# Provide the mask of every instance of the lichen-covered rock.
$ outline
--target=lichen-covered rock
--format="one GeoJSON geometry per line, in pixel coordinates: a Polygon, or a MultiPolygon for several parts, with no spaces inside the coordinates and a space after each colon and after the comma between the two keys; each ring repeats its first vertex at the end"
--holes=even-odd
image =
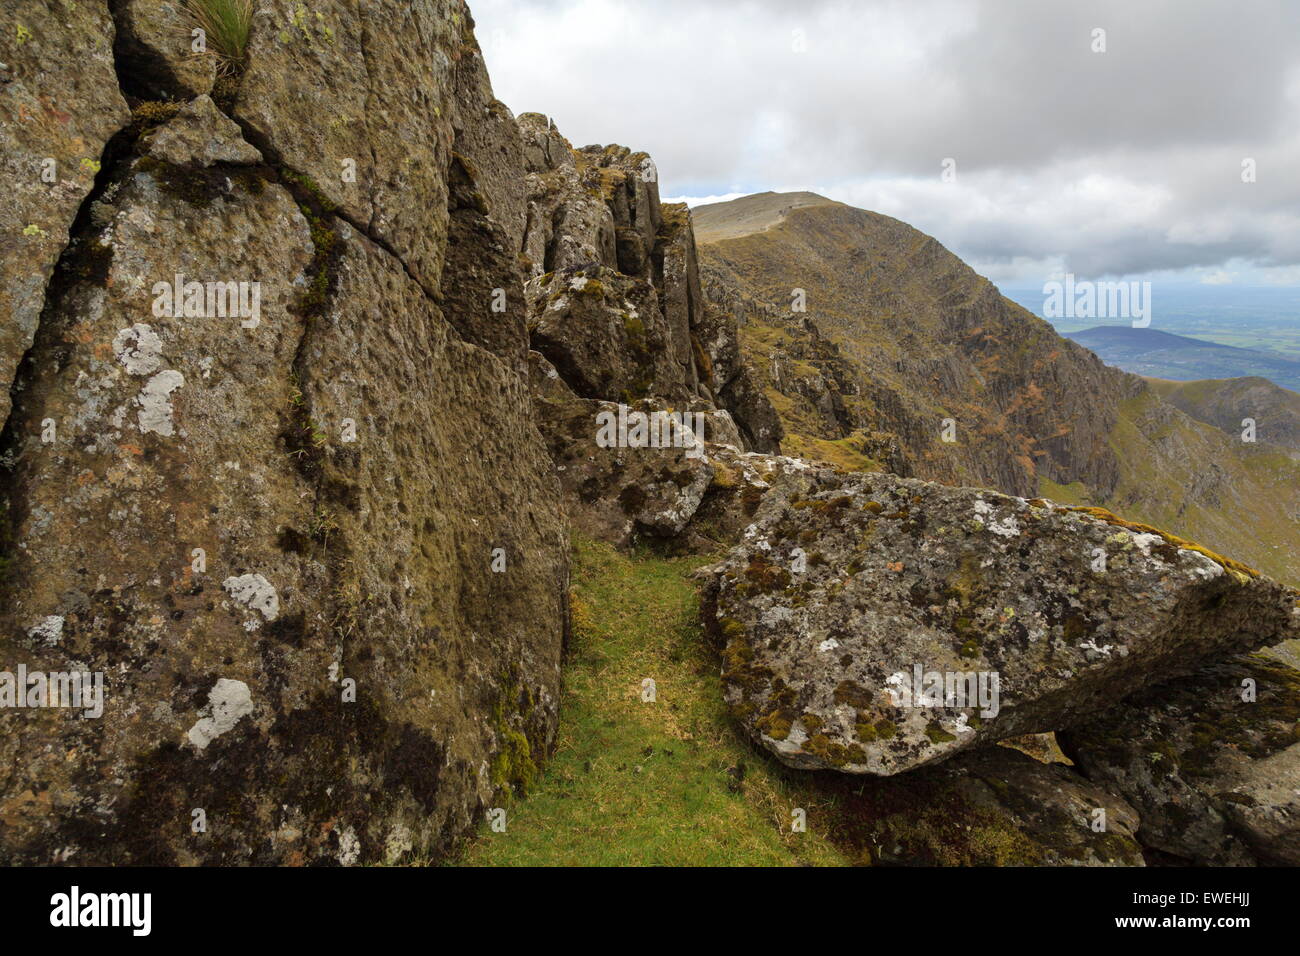
{"type": "Polygon", "coordinates": [[[528,347],[527,306],[522,284],[531,264],[522,253],[526,220],[523,146],[519,128],[510,110],[494,98],[479,48],[471,36],[456,65],[454,76],[453,150],[448,171],[449,205],[448,240],[440,290],[442,311],[462,337],[497,354],[522,376],[526,376],[528,347]]]}
{"type": "Polygon", "coordinates": [[[1144,844],[1175,857],[1205,865],[1300,864],[1300,672],[1258,654],[1206,666],[1192,675],[1140,693],[1061,736],[1062,746],[1083,772],[1097,784],[1137,806],[1143,821],[1138,835],[1144,844]]]}
{"type": "Polygon", "coordinates": [[[674,385],[674,369],[669,351],[669,337],[654,287],[645,280],[631,278],[603,267],[548,273],[529,282],[526,291],[531,303],[531,347],[546,356],[573,390],[585,398],[630,401],[652,396],[685,399],[689,397],[674,385]]]}
{"type": "Polygon", "coordinates": [[[461,0],[375,0],[362,4],[325,0],[306,6],[297,0],[266,0],[255,5],[246,66],[232,113],[270,160],[290,167],[330,199],[350,222],[394,251],[415,279],[432,295],[439,290],[449,221],[447,173],[454,139],[456,64],[465,57],[478,56],[471,23],[461,0]]]}
{"type": "Polygon", "coordinates": [[[70,227],[102,164],[106,143],[130,118],[115,79],[113,59],[114,26],[106,4],[54,0],[15,7],[0,31],[0,169],[5,185],[5,200],[0,205],[0,384],[0,422],[8,417],[10,406],[9,384],[34,337],[52,270],[68,241],[70,227]]]}
{"type": "MultiPolygon", "coordinates": [[[[537,398],[539,425],[553,457],[574,525],[593,537],[626,545],[642,535],[669,539],[681,533],[693,517],[714,477],[711,450],[695,432],[699,420],[648,401],[631,406],[565,396],[556,389],[550,399],[537,398]]],[[[537,374],[546,376],[545,367],[536,362],[537,374]]]]}
{"type": "Polygon", "coordinates": [[[779,418],[738,357],[734,317],[706,310],[689,211],[684,205],[660,205],[656,171],[648,155],[619,146],[572,148],[547,117],[531,113],[519,116],[528,194],[523,260],[531,276],[525,287],[529,308],[530,347],[544,354],[571,389],[584,398],[627,402],[649,397],[676,406],[726,413],[728,422],[716,421],[722,442],[776,452],[781,432],[779,418]],[[726,361],[716,367],[710,349],[726,349],[726,361]]]}
{"type": "Polygon", "coordinates": [[[947,757],[974,745],[1068,726],[1158,679],[1189,671],[1205,659],[1273,644],[1300,631],[1295,591],[1175,539],[1097,512],[882,475],[823,470],[808,494],[769,493],[760,505],[752,533],[714,570],[705,603],[705,622],[723,646],[725,695],[743,727],[764,747],[792,766],[889,775],[947,757]]]}
{"type": "Polygon", "coordinates": [[[148,135],[146,149],[149,155],[173,166],[209,167],[219,163],[246,165],[259,163],[262,158],[260,153],[243,139],[238,126],[217,108],[212,99],[206,95],[200,95],[182,107],[173,119],[148,135]]]}
{"type": "Polygon", "coordinates": [[[704,294],[703,305],[693,311],[693,342],[703,354],[704,378],[719,404],[730,410],[749,448],[764,453],[778,453],[784,429],[779,416],[757,380],[753,369],[742,356],[737,325],[747,308],[758,308],[755,304],[706,270],[701,277],[704,294]]]}
{"type": "Polygon", "coordinates": [[[702,320],[704,302],[699,275],[694,236],[690,224],[689,211],[684,204],[674,204],[662,208],[662,220],[653,250],[661,292],[661,302],[671,350],[670,357],[676,366],[674,378],[688,390],[714,399],[712,382],[705,381],[702,394],[699,383],[699,366],[707,363],[695,331],[702,320]]]}
{"type": "MultiPolygon", "coordinates": [[[[287,151],[308,149],[333,89],[341,104],[370,103],[376,117],[415,119],[423,96],[441,96],[438,47],[397,49],[406,26],[458,31],[459,4],[430,26],[430,5],[365,4],[371,35],[328,2],[288,40],[311,52],[277,50],[263,31],[244,82],[312,86],[314,100],[263,98],[268,163],[208,99],[139,110],[58,263],[36,338],[18,374],[4,448],[0,650],[10,666],[48,673],[83,671],[103,678],[102,715],[51,706],[9,711],[0,756],[10,770],[0,790],[0,861],[8,863],[355,863],[439,854],[468,832],[483,810],[532,780],[553,742],[567,610],[567,527],[552,466],[534,422],[527,380],[493,353],[460,337],[435,300],[446,252],[446,232],[383,217],[398,193],[378,189],[359,229],[335,215],[328,194],[283,161],[287,151]],[[332,40],[361,56],[334,77],[294,75],[292,66],[327,65],[332,40]]],[[[419,168],[410,175],[447,215],[446,153],[392,126],[382,133],[419,168]]],[[[427,215],[402,194],[403,217],[427,215]]],[[[262,17],[301,5],[260,4],[262,17]]]]}
{"type": "Polygon", "coordinates": [[[597,189],[585,182],[578,165],[578,156],[549,118],[537,113],[522,113],[518,119],[527,172],[527,213],[523,251],[529,262],[532,277],[559,270],[582,268],[594,264],[614,269],[618,267],[616,229],[612,212],[597,189]]]}

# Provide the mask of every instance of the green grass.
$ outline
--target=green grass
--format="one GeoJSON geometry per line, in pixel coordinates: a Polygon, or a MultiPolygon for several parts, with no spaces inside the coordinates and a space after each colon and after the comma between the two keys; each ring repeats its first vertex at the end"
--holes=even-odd
{"type": "Polygon", "coordinates": [[[222,73],[236,73],[242,70],[245,63],[253,9],[252,0],[185,0],[185,7],[205,34],[208,51],[219,58],[222,73]]]}
{"type": "Polygon", "coordinates": [[[558,747],[526,798],[507,803],[507,832],[494,834],[485,824],[455,862],[465,865],[844,865],[850,862],[824,835],[837,817],[831,799],[802,784],[801,773],[778,766],[739,737],[723,702],[718,664],[699,626],[697,588],[685,575],[710,560],[699,557],[665,559],[647,554],[627,556],[604,544],[576,540],[574,558],[575,635],[565,667],[558,747]],[[791,833],[791,810],[799,806],[807,811],[808,833],[791,833]],[[647,704],[641,700],[642,680],[655,680],[658,700],[647,704]]]}

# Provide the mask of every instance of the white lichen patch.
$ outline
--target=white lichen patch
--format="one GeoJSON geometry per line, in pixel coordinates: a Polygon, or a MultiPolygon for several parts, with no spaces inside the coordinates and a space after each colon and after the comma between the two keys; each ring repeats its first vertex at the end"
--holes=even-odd
{"type": "Polygon", "coordinates": [[[1163,543],[1164,539],[1160,535],[1151,533],[1135,533],[1131,536],[1133,542],[1145,556],[1151,556],[1151,550],[1152,546],[1158,543],[1163,543]]]}
{"type": "Polygon", "coordinates": [[[360,842],[353,828],[345,827],[340,831],[339,842],[339,851],[336,858],[342,866],[353,866],[359,861],[361,848],[360,842]]]}
{"type": "Polygon", "coordinates": [[[760,622],[763,626],[776,628],[790,625],[794,618],[794,611],[790,608],[783,605],[774,605],[762,612],[760,616],[760,622]]]}
{"type": "Polygon", "coordinates": [[[180,372],[173,370],[165,370],[155,375],[149,380],[136,398],[136,402],[139,406],[138,419],[140,431],[144,433],[151,432],[170,437],[174,432],[173,417],[173,407],[170,400],[171,393],[184,385],[184,377],[180,372]]]}
{"type": "Polygon", "coordinates": [[[28,636],[47,645],[56,645],[61,638],[64,624],[64,617],[56,615],[51,615],[44,618],[39,622],[28,629],[28,636]]]}
{"type": "Polygon", "coordinates": [[[975,728],[969,726],[969,715],[965,713],[960,713],[954,721],[947,725],[948,730],[958,736],[969,733],[975,733],[975,728]]]}
{"type": "Polygon", "coordinates": [[[267,621],[275,621],[279,611],[278,595],[273,585],[260,573],[228,577],[223,582],[222,586],[236,602],[249,609],[259,611],[267,621]]]}
{"type": "Polygon", "coordinates": [[[1008,516],[1007,517],[988,524],[987,529],[992,533],[1004,537],[1018,537],[1020,533],[1020,526],[1014,517],[1008,516]]]}
{"type": "Polygon", "coordinates": [[[131,375],[151,375],[161,367],[162,341],[148,324],[137,323],[132,326],[118,331],[112,343],[115,356],[131,375]]]}
{"type": "Polygon", "coordinates": [[[216,738],[234,728],[241,718],[251,713],[254,709],[248,685],[242,681],[220,678],[209,693],[208,704],[200,713],[200,718],[187,733],[187,740],[201,751],[216,738]]]}
{"type": "Polygon", "coordinates": [[[1224,567],[1203,553],[1186,549],[1181,549],[1180,554],[1184,561],[1190,563],[1190,570],[1193,576],[1205,580],[1212,580],[1224,574],[1224,567]]]}

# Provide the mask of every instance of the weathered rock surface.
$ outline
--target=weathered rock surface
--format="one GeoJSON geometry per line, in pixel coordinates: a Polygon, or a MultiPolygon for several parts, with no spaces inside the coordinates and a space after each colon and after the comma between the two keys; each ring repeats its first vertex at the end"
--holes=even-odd
{"type": "Polygon", "coordinates": [[[726,698],[748,733],[790,766],[889,775],[941,759],[977,744],[1069,726],[1157,680],[1188,672],[1203,660],[1275,643],[1300,631],[1295,591],[1151,530],[1122,524],[1118,518],[972,489],[960,489],[878,474],[838,473],[824,468],[806,494],[779,488],[765,497],[744,542],[715,568],[705,607],[705,622],[723,645],[726,698]]]}
{"type": "Polygon", "coordinates": [[[296,170],[333,202],[351,223],[395,252],[415,279],[432,295],[439,289],[449,222],[449,187],[447,173],[453,147],[457,62],[477,53],[470,20],[460,0],[380,0],[359,4],[328,0],[308,9],[296,0],[270,0],[256,5],[248,50],[248,61],[232,114],[268,158],[296,170]]]}
{"type": "Polygon", "coordinates": [[[530,272],[523,248],[526,217],[523,142],[515,117],[493,95],[480,50],[470,34],[455,63],[452,159],[448,171],[449,205],[448,240],[440,291],[443,312],[462,337],[495,353],[526,378],[528,343],[527,305],[522,283],[530,272]]]}
{"type": "Polygon", "coordinates": [[[673,370],[669,349],[671,342],[654,287],[647,282],[634,280],[605,267],[590,267],[581,271],[548,273],[529,282],[528,291],[534,303],[531,330],[531,345],[549,359],[574,391],[586,398],[603,399],[607,397],[628,402],[654,395],[687,397],[670,383],[673,370]]]}
{"type": "Polygon", "coordinates": [[[262,158],[258,150],[243,140],[238,126],[220,111],[209,96],[201,94],[179,109],[175,117],[164,126],[148,134],[146,148],[149,155],[173,166],[207,168],[219,163],[248,165],[260,163],[262,158]]]}
{"type": "Polygon", "coordinates": [[[733,315],[706,309],[689,210],[682,204],[660,205],[655,165],[646,154],[618,146],[573,148],[545,116],[524,113],[519,117],[528,197],[522,259],[531,276],[526,283],[530,347],[543,355],[580,398],[627,403],[651,399],[673,407],[725,412],[730,424],[720,441],[765,451],[777,451],[781,432],[777,415],[740,360],[733,315]]]}
{"type": "Polygon", "coordinates": [[[1090,780],[1137,806],[1143,820],[1138,836],[1148,847],[1203,865],[1300,864],[1300,671],[1257,654],[1207,666],[1190,676],[1141,693],[1061,736],[1062,746],[1090,780]]]}
{"type": "Polygon", "coordinates": [[[5,201],[0,204],[0,383],[0,422],[7,418],[10,406],[9,384],[32,341],[43,304],[46,284],[65,245],[81,202],[91,190],[108,141],[128,120],[127,106],[115,82],[112,50],[115,30],[105,5],[60,0],[21,6],[0,33],[0,167],[6,186],[5,201]]]}
{"type": "Polygon", "coordinates": [[[1001,746],[968,753],[909,775],[880,781],[861,815],[871,832],[873,862],[898,865],[974,864],[1060,866],[1145,866],[1137,835],[1139,815],[1127,802],[1060,764],[1046,764],[1001,746]],[[958,860],[943,858],[945,852],[962,854],[958,860]]]}
{"type": "MultiPolygon", "coordinates": [[[[498,356],[460,336],[434,299],[445,277],[451,128],[414,147],[452,94],[444,40],[465,37],[459,4],[437,13],[431,4],[319,4],[301,30],[291,20],[297,5],[263,3],[245,88],[269,164],[303,157],[313,173],[269,165],[207,98],[148,113],[167,122],[123,140],[53,277],[38,332],[20,372],[4,441],[0,654],[9,668],[103,674],[103,716],[50,707],[7,711],[0,756],[10,770],[0,791],[0,860],[10,863],[353,863],[437,854],[462,837],[505,788],[526,786],[553,743],[567,605],[567,527],[552,466],[534,422],[527,379],[498,356]],[[352,196],[338,183],[314,186],[346,139],[377,175],[352,196]],[[373,142],[336,132],[319,117],[347,118],[349,105],[365,112],[373,142]],[[351,207],[373,236],[333,214],[329,190],[351,207]],[[160,297],[178,274],[197,284],[198,296],[160,297]],[[402,37],[429,34],[431,46],[405,46],[402,37]]],[[[86,102],[117,88],[106,76],[86,102]]]]}
{"type": "Polygon", "coordinates": [[[197,21],[186,11],[182,0],[114,0],[117,31],[115,54],[123,66],[123,83],[126,94],[150,100],[193,97],[212,93],[218,74],[218,58],[209,50],[205,55],[192,51],[192,33],[197,21]]]}
{"type": "MultiPolygon", "coordinates": [[[[564,396],[557,392],[551,400],[538,399],[539,425],[555,464],[575,526],[595,538],[629,544],[639,535],[667,538],[680,534],[694,515],[713,479],[714,469],[705,446],[685,419],[667,417],[654,444],[631,447],[601,440],[602,420],[618,421],[619,404],[564,396]]],[[[665,410],[647,402],[623,407],[623,413],[654,415],[665,410]]]]}

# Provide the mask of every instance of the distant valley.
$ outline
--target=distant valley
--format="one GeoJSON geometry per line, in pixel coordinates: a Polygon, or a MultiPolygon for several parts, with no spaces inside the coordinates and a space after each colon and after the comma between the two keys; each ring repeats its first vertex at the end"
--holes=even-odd
{"type": "Polygon", "coordinates": [[[1262,377],[1293,391],[1300,391],[1300,362],[1275,352],[1226,345],[1149,328],[1136,328],[1126,325],[1102,325],[1080,331],[1066,332],[1065,336],[1095,352],[1105,363],[1142,376],[1180,381],[1250,377],[1262,377]]]}

